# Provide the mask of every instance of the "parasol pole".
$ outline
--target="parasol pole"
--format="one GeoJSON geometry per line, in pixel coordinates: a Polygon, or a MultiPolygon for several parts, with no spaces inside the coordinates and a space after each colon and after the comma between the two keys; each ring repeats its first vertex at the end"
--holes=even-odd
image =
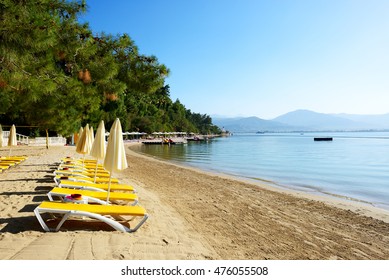
{"type": "Polygon", "coordinates": [[[90,153],[90,155],[96,158],[96,163],[94,177],[94,181],[96,184],[97,176],[97,172],[100,158],[104,159],[105,155],[105,135],[104,137],[105,131],[104,122],[105,121],[101,120],[96,133],[96,137],[94,139],[92,147],[90,153]]]}
{"type": "Polygon", "coordinates": [[[106,201],[108,205],[109,202],[110,191],[111,185],[111,180],[112,176],[110,175],[113,173],[109,172],[109,176],[110,174],[109,178],[108,187],[107,193],[107,197],[106,201]]]}
{"type": "Polygon", "coordinates": [[[97,174],[98,164],[98,158],[96,161],[95,173],[94,176],[94,183],[96,183],[97,174]]]}
{"type": "Polygon", "coordinates": [[[109,171],[110,178],[109,180],[107,196],[107,203],[109,200],[111,185],[111,179],[112,173],[117,172],[115,171],[120,171],[128,167],[126,158],[125,149],[122,136],[122,130],[119,118],[117,118],[111,128],[110,132],[110,136],[108,142],[105,160],[104,161],[104,165],[105,169],[109,171]]]}

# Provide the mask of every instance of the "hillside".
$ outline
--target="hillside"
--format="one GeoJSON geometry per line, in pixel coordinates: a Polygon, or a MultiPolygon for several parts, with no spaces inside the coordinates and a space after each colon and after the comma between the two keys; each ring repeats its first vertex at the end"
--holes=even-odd
{"type": "Polygon", "coordinates": [[[305,130],[353,130],[370,129],[372,125],[366,124],[362,122],[349,119],[341,116],[319,113],[307,110],[297,110],[280,116],[272,120],[289,125],[298,126],[305,130]]]}
{"type": "Polygon", "coordinates": [[[301,131],[319,131],[332,130],[337,131],[374,130],[382,130],[389,129],[389,114],[377,115],[362,115],[340,114],[329,114],[319,113],[308,110],[298,110],[281,115],[271,120],[267,120],[256,117],[224,118],[214,118],[213,123],[218,126],[232,132],[248,132],[267,131],[278,132],[301,131]]]}
{"type": "Polygon", "coordinates": [[[219,128],[223,128],[229,131],[234,132],[248,132],[269,131],[280,131],[291,130],[295,129],[293,126],[285,124],[270,120],[266,120],[256,117],[249,117],[245,118],[213,118],[213,123],[219,127],[219,128]]]}
{"type": "Polygon", "coordinates": [[[338,116],[358,122],[362,122],[376,129],[388,129],[389,123],[389,112],[388,114],[376,115],[365,115],[345,114],[339,114],[333,116],[338,116]]]}

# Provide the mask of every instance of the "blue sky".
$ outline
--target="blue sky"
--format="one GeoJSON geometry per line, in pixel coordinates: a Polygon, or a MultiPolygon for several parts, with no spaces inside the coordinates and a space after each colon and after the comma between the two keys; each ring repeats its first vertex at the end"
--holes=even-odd
{"type": "Polygon", "coordinates": [[[381,114],[389,112],[389,1],[383,0],[316,0],[127,0],[107,1],[87,0],[88,12],[81,19],[89,22],[94,33],[128,34],[135,42],[142,54],[155,56],[170,69],[171,74],[165,82],[170,85],[172,100],[178,99],[193,112],[211,115],[236,116],[257,116],[266,120],[294,110],[306,109],[327,113],[381,114]]]}

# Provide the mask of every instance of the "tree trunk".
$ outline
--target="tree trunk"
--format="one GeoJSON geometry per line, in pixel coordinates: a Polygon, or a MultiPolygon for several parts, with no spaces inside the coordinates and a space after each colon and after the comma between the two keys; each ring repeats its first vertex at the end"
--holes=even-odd
{"type": "Polygon", "coordinates": [[[46,147],[48,150],[49,146],[49,138],[48,129],[44,130],[46,131],[46,147]]]}

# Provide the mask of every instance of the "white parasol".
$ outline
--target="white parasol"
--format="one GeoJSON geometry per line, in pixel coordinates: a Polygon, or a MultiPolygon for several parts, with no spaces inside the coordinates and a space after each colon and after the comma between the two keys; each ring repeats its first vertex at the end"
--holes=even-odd
{"type": "Polygon", "coordinates": [[[91,148],[90,139],[90,135],[89,124],[87,124],[84,129],[83,128],[82,134],[79,138],[76,145],[76,152],[83,155],[83,162],[82,166],[84,166],[85,156],[85,155],[90,153],[91,148]]]}
{"type": "Polygon", "coordinates": [[[16,132],[16,128],[15,125],[12,125],[11,129],[10,129],[8,141],[8,145],[10,148],[9,152],[9,156],[11,156],[11,150],[12,146],[17,146],[16,132]]]}
{"type": "Polygon", "coordinates": [[[119,118],[117,118],[111,128],[109,137],[107,147],[104,163],[104,168],[110,172],[110,177],[108,186],[107,201],[109,201],[109,197],[111,181],[112,173],[116,172],[120,172],[128,167],[127,163],[125,150],[122,133],[122,129],[121,124],[119,118]]]}
{"type": "Polygon", "coordinates": [[[96,177],[98,164],[98,160],[100,159],[104,159],[105,157],[105,129],[104,122],[102,119],[97,130],[95,139],[94,139],[92,147],[90,153],[91,156],[97,159],[96,162],[95,174],[94,178],[94,182],[96,182],[96,177]]]}

